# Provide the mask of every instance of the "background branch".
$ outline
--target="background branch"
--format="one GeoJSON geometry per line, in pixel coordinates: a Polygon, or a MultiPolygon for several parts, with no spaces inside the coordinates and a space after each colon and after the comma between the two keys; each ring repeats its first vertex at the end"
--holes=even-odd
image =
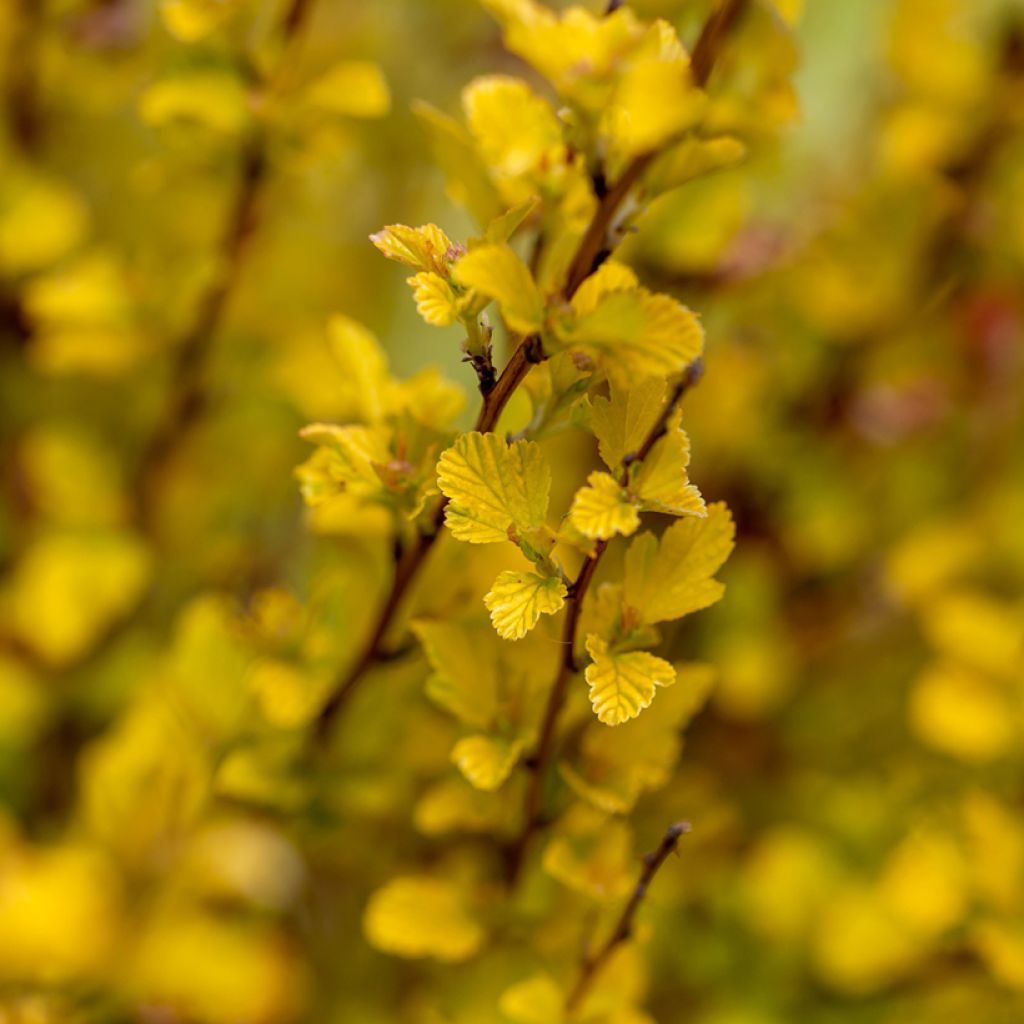
{"type": "Polygon", "coordinates": [[[676,852],[680,838],[691,831],[689,822],[678,822],[668,828],[658,848],[644,857],[644,867],[638,882],[608,938],[595,954],[585,956],[582,960],[577,978],[566,1000],[565,1008],[569,1014],[579,1007],[599,973],[619,946],[629,940],[632,935],[635,917],[653,879],[670,854],[676,852]]]}

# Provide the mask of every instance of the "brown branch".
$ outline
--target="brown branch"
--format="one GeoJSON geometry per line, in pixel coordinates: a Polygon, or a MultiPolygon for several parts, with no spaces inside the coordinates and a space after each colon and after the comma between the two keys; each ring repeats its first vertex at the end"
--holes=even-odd
{"type": "Polygon", "coordinates": [[[722,45],[744,12],[747,5],[747,0],[721,0],[718,7],[705,24],[691,53],[691,71],[694,83],[699,87],[705,87],[720,56],[722,45]]]}
{"type": "Polygon", "coordinates": [[[691,830],[689,822],[678,822],[668,828],[658,848],[644,857],[644,867],[636,886],[609,936],[598,952],[583,958],[576,981],[566,1000],[565,1007],[567,1013],[571,1014],[579,1007],[589,991],[594,981],[618,947],[628,941],[632,935],[635,917],[653,879],[670,854],[676,852],[680,838],[691,830]]]}
{"type": "MultiPolygon", "coordinates": [[[[553,757],[558,723],[564,704],[569,683],[579,670],[576,654],[578,624],[584,601],[598,566],[608,546],[608,540],[597,541],[592,553],[586,558],[569,592],[561,642],[562,656],[557,676],[549,694],[536,751],[528,762],[531,773],[525,796],[522,831],[508,854],[507,873],[510,884],[515,884],[533,836],[542,824],[539,813],[542,792],[548,767],[553,757]]],[[[655,423],[636,452],[627,454],[623,459],[619,479],[621,486],[628,484],[630,466],[646,457],[656,443],[666,432],[670,419],[687,391],[700,381],[703,371],[702,361],[698,358],[684,371],[655,423]]]]}
{"type": "Polygon", "coordinates": [[[12,140],[24,155],[32,157],[38,149],[41,138],[37,85],[38,41],[43,13],[41,0],[14,0],[12,5],[14,22],[9,45],[6,90],[6,99],[8,126],[12,140]]]}

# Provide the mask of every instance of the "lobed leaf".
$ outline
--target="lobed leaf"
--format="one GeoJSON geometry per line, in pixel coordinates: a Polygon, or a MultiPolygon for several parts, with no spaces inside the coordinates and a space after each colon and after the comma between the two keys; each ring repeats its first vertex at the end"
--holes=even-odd
{"type": "Polygon", "coordinates": [[[593,660],[584,673],[590,687],[589,696],[596,715],[605,724],[614,726],[634,718],[652,702],[657,687],[670,685],[676,681],[675,667],[662,659],[643,651],[609,654],[607,643],[594,635],[589,635],[586,642],[587,649],[593,660]]]}
{"type": "Polygon", "coordinates": [[[590,539],[608,539],[617,534],[630,535],[639,527],[639,511],[626,490],[609,473],[595,472],[590,474],[587,485],[576,492],[569,514],[570,524],[590,539]]]}

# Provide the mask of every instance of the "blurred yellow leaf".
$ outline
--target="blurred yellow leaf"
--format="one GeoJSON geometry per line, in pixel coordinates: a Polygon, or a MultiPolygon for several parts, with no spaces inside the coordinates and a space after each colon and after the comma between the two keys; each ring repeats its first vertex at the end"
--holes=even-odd
{"type": "Polygon", "coordinates": [[[390,108],[390,93],[387,82],[379,66],[371,61],[354,60],[339,62],[314,81],[306,91],[305,98],[311,104],[329,113],[360,118],[377,118],[386,115],[390,108]]]}
{"type": "Polygon", "coordinates": [[[476,788],[492,792],[504,783],[517,761],[522,750],[522,740],[507,741],[494,736],[474,735],[459,740],[452,749],[451,759],[465,778],[476,788]]]}
{"type": "Polygon", "coordinates": [[[454,269],[454,277],[462,285],[498,302],[503,316],[512,331],[525,335],[539,331],[544,321],[544,301],[528,269],[519,256],[508,245],[484,245],[470,251],[459,260],[454,269]]]}

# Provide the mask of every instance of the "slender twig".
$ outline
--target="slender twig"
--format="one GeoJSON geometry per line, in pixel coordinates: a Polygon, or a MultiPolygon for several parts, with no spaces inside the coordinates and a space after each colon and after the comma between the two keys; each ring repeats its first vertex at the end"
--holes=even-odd
{"type": "Polygon", "coordinates": [[[691,830],[689,822],[678,822],[668,828],[658,848],[644,857],[644,866],[639,879],[628,901],[624,907],[610,935],[596,953],[583,957],[576,980],[566,999],[565,1008],[570,1015],[580,1006],[598,975],[620,945],[628,941],[632,935],[635,917],[653,879],[670,854],[676,852],[680,838],[691,830]]]}
{"type": "Polygon", "coordinates": [[[691,71],[695,84],[703,88],[707,83],[720,55],[723,42],[730,33],[745,10],[748,0],[721,0],[717,8],[704,25],[691,54],[691,71]]]}
{"type": "MultiPolygon", "coordinates": [[[[548,696],[536,750],[527,763],[531,773],[524,800],[523,822],[520,834],[509,852],[507,865],[509,884],[515,884],[533,836],[542,824],[539,813],[542,793],[548,767],[553,756],[558,723],[565,702],[568,685],[581,668],[576,657],[578,624],[585,598],[609,542],[597,541],[593,550],[587,557],[569,591],[561,641],[562,655],[557,675],[548,696]]],[[[703,363],[698,359],[693,362],[681,376],[659,416],[636,452],[626,454],[620,467],[619,483],[624,486],[628,484],[630,466],[647,456],[655,444],[666,432],[670,419],[687,391],[699,381],[703,372],[703,363]]]]}

